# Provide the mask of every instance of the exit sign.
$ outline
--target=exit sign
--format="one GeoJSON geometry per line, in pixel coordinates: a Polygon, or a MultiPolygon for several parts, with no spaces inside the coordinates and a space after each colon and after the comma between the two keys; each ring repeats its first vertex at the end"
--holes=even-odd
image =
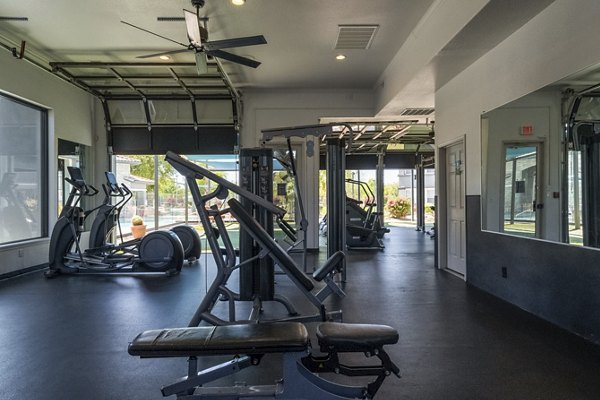
{"type": "Polygon", "coordinates": [[[533,125],[522,125],[520,128],[520,135],[525,136],[529,136],[533,135],[534,129],[533,125]]]}

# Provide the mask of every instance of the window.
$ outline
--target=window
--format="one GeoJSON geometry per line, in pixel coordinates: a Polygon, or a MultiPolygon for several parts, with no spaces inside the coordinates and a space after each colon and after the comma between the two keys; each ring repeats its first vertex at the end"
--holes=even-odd
{"type": "Polygon", "coordinates": [[[0,245],[47,236],[47,211],[48,207],[47,192],[47,111],[4,95],[0,94],[0,245]]]}
{"type": "MultiPolygon", "coordinates": [[[[116,155],[115,160],[117,182],[126,184],[133,194],[131,199],[123,208],[120,215],[120,225],[124,236],[128,236],[130,232],[131,218],[136,215],[141,216],[148,230],[159,229],[167,229],[180,224],[186,223],[195,227],[202,233],[199,218],[191,195],[187,189],[185,178],[178,173],[162,156],[152,155],[116,155]]],[[[238,183],[237,155],[192,155],[186,156],[191,160],[236,184],[238,183]]],[[[229,214],[223,216],[235,246],[238,246],[237,241],[239,229],[229,214]]],[[[215,183],[209,180],[200,180],[199,185],[202,195],[215,189],[215,183]]],[[[222,199],[213,199],[209,203],[221,207],[225,204],[222,199]]]]}

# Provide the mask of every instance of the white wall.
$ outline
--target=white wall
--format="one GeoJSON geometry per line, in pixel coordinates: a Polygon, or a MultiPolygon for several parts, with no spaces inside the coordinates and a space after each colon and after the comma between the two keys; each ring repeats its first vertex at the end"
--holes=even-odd
{"type": "Polygon", "coordinates": [[[480,118],[482,113],[496,108],[585,68],[600,62],[600,50],[598,43],[600,27],[596,20],[600,14],[600,2],[593,0],[557,0],[530,21],[436,92],[436,145],[441,146],[466,135],[466,151],[467,195],[481,194],[481,163],[480,118]]]}
{"type": "Polygon", "coordinates": [[[464,28],[475,15],[485,7],[489,0],[436,0],[431,5],[379,78],[375,87],[376,97],[376,113],[380,116],[393,116],[406,107],[432,107],[431,100],[429,95],[435,86],[433,78],[434,73],[429,64],[448,42],[464,28]]]}
{"type": "MultiPolygon", "coordinates": [[[[0,52],[0,91],[49,109],[49,158],[48,163],[49,187],[49,233],[56,220],[57,200],[57,142],[58,138],[64,139],[92,146],[93,130],[91,112],[92,96],[51,74],[36,67],[24,60],[15,59],[7,50],[0,52]]],[[[48,259],[48,239],[41,239],[14,245],[0,245],[0,275],[21,269],[46,263],[48,259]]]]}
{"type": "MultiPolygon", "coordinates": [[[[373,92],[366,90],[318,90],[298,89],[296,90],[249,90],[244,92],[243,99],[243,116],[240,134],[240,141],[241,147],[259,147],[262,141],[261,129],[292,126],[318,124],[321,117],[373,117],[373,92]]],[[[313,139],[309,138],[305,140],[295,139],[291,142],[303,150],[298,153],[298,168],[304,202],[309,223],[308,238],[308,248],[318,248],[318,172],[319,168],[318,141],[314,140],[314,156],[309,158],[305,155],[306,142],[313,139]]]]}

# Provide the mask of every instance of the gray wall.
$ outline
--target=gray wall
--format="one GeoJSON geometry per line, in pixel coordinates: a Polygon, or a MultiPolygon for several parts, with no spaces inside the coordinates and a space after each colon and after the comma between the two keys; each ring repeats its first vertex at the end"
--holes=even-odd
{"type": "Polygon", "coordinates": [[[526,239],[481,230],[480,209],[480,195],[469,195],[466,202],[467,218],[467,282],[529,312],[595,343],[600,345],[600,274],[598,268],[600,264],[600,250],[550,242],[544,240],[526,239]],[[506,267],[507,277],[502,277],[502,267],[506,267]]]}

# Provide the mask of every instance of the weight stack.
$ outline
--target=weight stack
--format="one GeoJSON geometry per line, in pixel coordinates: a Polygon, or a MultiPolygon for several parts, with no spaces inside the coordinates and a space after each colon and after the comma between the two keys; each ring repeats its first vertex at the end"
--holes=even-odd
{"type": "MultiPolygon", "coordinates": [[[[270,202],[273,202],[273,150],[264,148],[250,148],[248,149],[241,149],[239,158],[240,168],[240,186],[270,202]]],[[[257,296],[264,301],[273,300],[274,294],[274,266],[271,257],[265,257],[261,259],[257,259],[248,265],[243,265],[240,269],[240,299],[246,301],[252,300],[257,296]]],[[[243,206],[266,231],[272,238],[274,233],[273,214],[258,206],[249,200],[241,196],[240,201],[243,206]]],[[[240,263],[258,255],[261,250],[248,233],[240,229],[239,249],[240,253],[240,263]]]]}

